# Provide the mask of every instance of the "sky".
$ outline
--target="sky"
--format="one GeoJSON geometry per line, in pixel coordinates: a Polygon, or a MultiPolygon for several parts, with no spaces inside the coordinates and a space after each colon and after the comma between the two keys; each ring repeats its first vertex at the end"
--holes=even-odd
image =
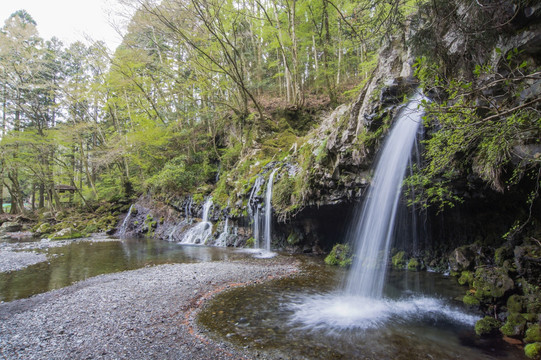
{"type": "Polygon", "coordinates": [[[47,40],[55,36],[61,40],[66,46],[79,40],[88,44],[87,37],[97,40],[103,40],[112,51],[121,43],[121,37],[111,24],[119,25],[127,20],[117,14],[121,8],[115,0],[0,0],[0,27],[4,24],[5,20],[13,13],[18,10],[24,9],[33,17],[37,24],[38,31],[41,37],[47,40]]]}

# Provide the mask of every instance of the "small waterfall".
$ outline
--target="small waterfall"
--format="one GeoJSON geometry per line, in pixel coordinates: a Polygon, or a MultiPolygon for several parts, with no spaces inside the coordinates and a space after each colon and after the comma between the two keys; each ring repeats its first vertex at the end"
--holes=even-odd
{"type": "Polygon", "coordinates": [[[229,234],[229,228],[228,223],[229,219],[227,216],[226,218],[223,231],[219,236],[216,241],[215,245],[221,247],[226,247],[229,234]]]}
{"type": "Polygon", "coordinates": [[[402,184],[412,149],[424,112],[419,107],[423,96],[418,92],[401,111],[395,123],[386,140],[376,166],[373,180],[367,194],[366,198],[350,233],[353,239],[355,257],[346,282],[345,292],[349,295],[377,299],[382,297],[390,242],[393,232],[396,212],[401,191],[402,184]]]}
{"type": "Polygon", "coordinates": [[[205,244],[212,233],[212,223],[208,219],[210,210],[213,204],[212,199],[209,197],[205,202],[203,206],[203,216],[202,221],[197,224],[187,231],[184,235],[181,243],[186,244],[205,244]]]}
{"type": "Polygon", "coordinates": [[[263,183],[264,183],[264,177],[258,176],[255,181],[250,194],[248,201],[248,213],[252,220],[253,233],[253,237],[255,241],[255,247],[260,249],[260,213],[259,204],[255,201],[255,197],[259,192],[263,183]]]}
{"type": "Polygon", "coordinates": [[[184,203],[184,212],[185,216],[183,220],[174,225],[174,226],[168,237],[168,241],[171,242],[177,241],[177,237],[176,234],[178,230],[183,228],[191,222],[191,208],[193,201],[192,197],[184,203]]]}
{"type": "Polygon", "coordinates": [[[119,232],[119,236],[121,239],[125,238],[125,234],[126,235],[128,221],[131,215],[133,208],[134,208],[134,204],[132,204],[129,209],[129,210],[120,227],[119,232]]]}
{"type": "Polygon", "coordinates": [[[265,225],[264,234],[264,240],[265,250],[270,252],[271,248],[272,220],[272,206],[271,202],[272,198],[272,189],[275,172],[279,169],[274,169],[271,174],[268,181],[266,190],[265,205],[265,220],[264,227],[265,225]]]}

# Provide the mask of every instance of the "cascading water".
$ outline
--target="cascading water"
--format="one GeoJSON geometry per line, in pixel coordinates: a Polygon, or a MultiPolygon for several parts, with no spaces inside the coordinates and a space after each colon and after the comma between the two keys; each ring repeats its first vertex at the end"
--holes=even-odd
{"type": "Polygon", "coordinates": [[[212,233],[212,223],[208,219],[210,210],[213,204],[212,199],[209,197],[205,202],[203,206],[203,216],[202,221],[197,224],[185,233],[181,242],[183,244],[205,244],[212,233]]]}
{"type": "Polygon", "coordinates": [[[220,234],[215,243],[216,246],[224,247],[227,246],[227,242],[229,234],[229,228],[228,223],[229,219],[227,216],[226,218],[223,232],[220,234]]]}
{"type": "Polygon", "coordinates": [[[126,234],[128,221],[130,217],[134,207],[134,205],[132,204],[129,209],[129,210],[120,227],[119,232],[119,236],[121,239],[125,238],[126,234]]]}
{"type": "Polygon", "coordinates": [[[272,198],[272,191],[274,176],[278,169],[274,169],[271,173],[267,184],[265,202],[265,220],[264,227],[265,225],[264,240],[264,249],[270,253],[271,248],[272,220],[272,206],[271,202],[272,198]]]}
{"type": "Polygon", "coordinates": [[[259,192],[263,183],[264,179],[263,177],[257,177],[252,188],[248,201],[248,213],[252,219],[253,229],[253,237],[255,241],[255,247],[260,249],[260,213],[259,204],[255,201],[255,197],[259,192]]]}
{"type": "Polygon", "coordinates": [[[403,180],[419,127],[422,122],[423,110],[419,108],[420,103],[423,98],[422,94],[417,93],[401,111],[391,131],[386,140],[376,165],[374,177],[372,181],[358,218],[354,222],[354,227],[350,234],[353,236],[355,257],[346,282],[345,293],[349,295],[377,299],[382,298],[390,242],[393,232],[395,217],[403,180]]]}

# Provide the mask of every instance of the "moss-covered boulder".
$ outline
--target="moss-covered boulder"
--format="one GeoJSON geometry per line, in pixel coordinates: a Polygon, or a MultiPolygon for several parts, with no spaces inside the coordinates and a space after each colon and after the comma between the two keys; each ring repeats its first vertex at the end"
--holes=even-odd
{"type": "Polygon", "coordinates": [[[510,336],[518,337],[523,335],[526,325],[526,320],[521,314],[513,313],[508,316],[506,321],[504,325],[500,329],[503,334],[510,336]]]}
{"type": "Polygon", "coordinates": [[[536,244],[534,245],[530,245],[518,246],[514,248],[515,263],[518,274],[523,277],[529,282],[533,284],[541,284],[541,246],[536,244]]]}
{"type": "Polygon", "coordinates": [[[526,356],[531,359],[540,359],[541,357],[541,342],[537,342],[535,343],[527,344],[524,349],[525,353],[526,356]]]}
{"type": "Polygon", "coordinates": [[[476,307],[480,305],[480,301],[474,296],[471,294],[466,294],[463,298],[463,300],[464,304],[465,304],[472,307],[476,307]]]}
{"type": "Polygon", "coordinates": [[[514,282],[508,275],[505,269],[497,267],[481,267],[476,270],[473,281],[473,286],[475,289],[475,297],[482,301],[491,301],[494,299],[500,298],[510,291],[514,288],[514,282]]]}
{"type": "Polygon", "coordinates": [[[525,334],[524,341],[527,343],[541,342],[541,326],[538,322],[534,324],[530,324],[527,329],[525,334]]]}
{"type": "Polygon", "coordinates": [[[457,248],[449,255],[449,264],[452,271],[456,272],[460,272],[466,270],[471,270],[475,265],[475,260],[478,249],[477,245],[470,245],[457,248]]]}
{"type": "Polygon", "coordinates": [[[422,266],[418,259],[414,258],[412,258],[408,261],[407,268],[410,271],[420,271],[422,266]]]}
{"type": "Polygon", "coordinates": [[[42,236],[40,235],[51,233],[53,230],[52,226],[48,223],[47,222],[45,223],[39,224],[35,230],[34,233],[39,236],[42,236]]]}
{"type": "Polygon", "coordinates": [[[50,239],[53,240],[59,240],[74,239],[84,237],[81,233],[70,227],[61,230],[53,234],[50,239]]]}
{"type": "Polygon", "coordinates": [[[507,301],[507,308],[509,313],[522,313],[525,307],[525,298],[522,296],[516,294],[511,296],[510,296],[507,301]]]}
{"type": "Polygon", "coordinates": [[[491,336],[496,335],[501,324],[499,321],[494,318],[489,316],[485,316],[484,318],[477,321],[475,325],[475,331],[477,335],[482,336],[491,336]]]}
{"type": "Polygon", "coordinates": [[[348,244],[336,244],[333,248],[329,254],[325,259],[325,263],[329,265],[345,267],[351,265],[352,261],[352,256],[350,248],[348,244]]]}
{"type": "Polygon", "coordinates": [[[406,265],[406,255],[404,251],[399,251],[393,256],[392,257],[392,266],[397,269],[404,269],[406,265]]]}
{"type": "Polygon", "coordinates": [[[22,227],[22,225],[18,223],[9,221],[3,223],[0,228],[0,232],[16,232],[21,231],[22,227]]]}
{"type": "Polygon", "coordinates": [[[462,271],[462,272],[459,278],[458,279],[459,284],[462,285],[469,285],[473,284],[474,275],[473,272],[469,271],[462,271]]]}
{"type": "Polygon", "coordinates": [[[513,255],[513,251],[511,247],[507,246],[503,246],[495,250],[494,257],[494,264],[501,267],[504,266],[505,261],[508,260],[512,260],[514,256],[513,255]]]}

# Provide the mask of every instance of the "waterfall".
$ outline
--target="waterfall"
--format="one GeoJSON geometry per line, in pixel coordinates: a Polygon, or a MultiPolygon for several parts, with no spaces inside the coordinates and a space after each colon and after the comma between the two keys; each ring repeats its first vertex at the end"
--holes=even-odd
{"type": "Polygon", "coordinates": [[[227,216],[225,221],[224,228],[224,229],[217,239],[215,245],[218,246],[223,247],[227,246],[227,242],[229,234],[229,229],[228,222],[229,218],[227,216]]]}
{"type": "Polygon", "coordinates": [[[388,254],[403,180],[409,160],[411,152],[424,112],[419,107],[423,96],[418,92],[401,111],[386,140],[376,165],[374,177],[372,181],[365,200],[349,234],[352,238],[355,256],[345,284],[345,294],[377,299],[382,297],[388,254]]]}
{"type": "Polygon", "coordinates": [[[125,238],[125,234],[126,235],[128,221],[131,215],[134,205],[132,204],[129,209],[129,210],[120,227],[119,232],[119,236],[121,239],[125,238]]]}
{"type": "Polygon", "coordinates": [[[186,232],[183,237],[181,243],[186,244],[205,244],[212,233],[212,223],[208,219],[210,210],[213,204],[212,199],[209,197],[205,202],[203,206],[203,214],[202,221],[198,223],[186,232]]]}
{"type": "Polygon", "coordinates": [[[271,173],[267,184],[265,202],[265,207],[264,240],[265,250],[270,252],[271,248],[271,238],[272,230],[271,232],[272,220],[272,206],[271,202],[272,198],[272,189],[275,172],[279,169],[274,169],[271,173]]]}
{"type": "Polygon", "coordinates": [[[248,213],[252,219],[253,233],[253,237],[255,241],[255,247],[260,249],[260,236],[259,232],[260,224],[260,213],[259,204],[255,201],[255,197],[259,192],[263,183],[264,177],[258,176],[255,181],[250,194],[248,201],[248,213]]]}

